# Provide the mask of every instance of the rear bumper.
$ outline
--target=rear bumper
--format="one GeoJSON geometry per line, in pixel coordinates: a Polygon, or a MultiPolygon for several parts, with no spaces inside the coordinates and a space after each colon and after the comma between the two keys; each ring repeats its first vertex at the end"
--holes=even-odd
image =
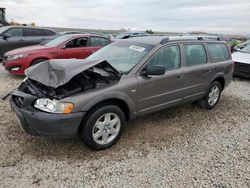
{"type": "Polygon", "coordinates": [[[243,77],[248,78],[250,78],[250,64],[241,63],[237,62],[235,62],[234,73],[234,75],[243,77]]]}
{"type": "Polygon", "coordinates": [[[80,112],[69,114],[53,114],[40,111],[30,106],[25,108],[19,107],[17,105],[12,98],[10,101],[10,103],[20,123],[21,128],[26,132],[29,134],[34,135],[50,137],[55,138],[71,138],[76,137],[80,125],[85,114],[85,112],[80,112]]]}

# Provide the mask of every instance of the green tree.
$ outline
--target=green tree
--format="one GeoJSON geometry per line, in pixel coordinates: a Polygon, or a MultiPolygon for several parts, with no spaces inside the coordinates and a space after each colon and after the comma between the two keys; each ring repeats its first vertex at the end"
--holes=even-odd
{"type": "Polygon", "coordinates": [[[154,31],[153,33],[152,29],[148,30],[146,30],[146,33],[150,34],[154,34],[154,31]]]}

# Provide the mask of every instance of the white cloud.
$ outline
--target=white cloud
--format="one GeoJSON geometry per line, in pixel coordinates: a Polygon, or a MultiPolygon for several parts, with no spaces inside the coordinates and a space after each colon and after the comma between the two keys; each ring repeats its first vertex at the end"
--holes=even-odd
{"type": "Polygon", "coordinates": [[[250,33],[250,0],[240,0],[236,1],[230,0],[202,0],[198,1],[192,0],[180,0],[176,1],[156,0],[129,0],[125,1],[105,0],[93,0],[89,1],[73,0],[39,0],[1,0],[1,6],[7,8],[7,19],[13,18],[17,21],[23,23],[29,23],[34,22],[38,25],[47,26],[57,26],[66,27],[106,29],[118,29],[122,27],[128,28],[129,27],[143,30],[148,29],[167,31],[171,31],[186,32],[195,30],[219,33],[238,33],[245,34],[250,33]]]}

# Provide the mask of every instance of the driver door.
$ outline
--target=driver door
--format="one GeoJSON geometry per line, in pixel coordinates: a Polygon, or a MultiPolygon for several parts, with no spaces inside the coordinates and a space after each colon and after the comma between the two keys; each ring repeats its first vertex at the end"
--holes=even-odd
{"type": "Polygon", "coordinates": [[[18,48],[26,46],[26,45],[23,34],[23,29],[21,28],[10,28],[10,29],[6,31],[3,35],[8,35],[9,37],[5,39],[4,40],[2,36],[0,50],[2,54],[0,55],[3,55],[8,51],[18,48]]]}
{"type": "Polygon", "coordinates": [[[140,115],[143,114],[152,112],[157,111],[176,104],[181,103],[183,97],[183,93],[182,91],[184,87],[183,82],[183,72],[181,68],[181,58],[180,47],[176,44],[177,45],[166,46],[157,51],[155,55],[149,60],[146,66],[151,66],[160,65],[165,67],[166,71],[164,75],[154,76],[150,76],[140,75],[138,76],[139,84],[139,89],[137,101],[137,105],[138,109],[137,110],[140,115]]]}
{"type": "Polygon", "coordinates": [[[91,53],[91,52],[88,46],[88,38],[86,37],[79,37],[81,38],[77,38],[73,39],[65,44],[64,46],[60,48],[58,53],[56,57],[57,58],[59,59],[62,58],[68,59],[69,58],[84,59],[90,55],[91,53]]]}

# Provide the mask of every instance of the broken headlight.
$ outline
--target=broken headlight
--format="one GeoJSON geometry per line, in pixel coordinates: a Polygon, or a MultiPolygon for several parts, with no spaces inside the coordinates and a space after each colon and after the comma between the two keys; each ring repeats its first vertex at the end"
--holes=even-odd
{"type": "Polygon", "coordinates": [[[73,110],[74,105],[71,103],[61,102],[58,100],[54,100],[56,99],[51,100],[46,98],[40,98],[35,101],[34,107],[43,111],[53,113],[65,113],[63,114],[71,113],[73,110]]]}

